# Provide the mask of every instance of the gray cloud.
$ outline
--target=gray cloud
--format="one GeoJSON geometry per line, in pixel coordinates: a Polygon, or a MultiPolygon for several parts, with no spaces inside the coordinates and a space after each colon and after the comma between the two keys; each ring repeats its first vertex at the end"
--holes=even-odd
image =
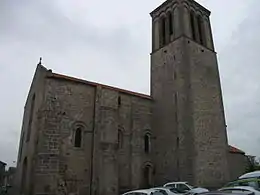
{"type": "MultiPolygon", "coordinates": [[[[41,0],[37,1],[29,0],[20,1],[16,0],[2,0],[0,4],[0,82],[5,84],[2,90],[3,94],[0,98],[2,105],[0,112],[1,135],[0,140],[0,159],[11,163],[16,158],[24,105],[29,88],[39,57],[43,55],[43,61],[46,66],[57,72],[74,76],[140,92],[149,93],[150,66],[151,24],[149,13],[164,0],[155,0],[145,1],[133,0],[128,2],[117,0],[110,1],[60,0],[55,1],[41,0]]],[[[250,134],[257,130],[258,122],[257,118],[259,111],[257,101],[258,90],[257,65],[257,57],[259,26],[259,21],[256,16],[257,10],[253,10],[258,2],[257,0],[236,0],[224,1],[199,0],[203,5],[212,10],[212,21],[217,51],[219,51],[219,61],[222,80],[230,142],[248,152],[258,154],[259,137],[250,134]],[[228,19],[224,13],[230,13],[228,19]],[[250,141],[251,145],[245,144],[246,141],[250,141]],[[248,58],[253,60],[248,64],[248,58]],[[252,33],[252,37],[248,32],[252,33]]]]}
{"type": "Polygon", "coordinates": [[[260,102],[259,98],[260,92],[260,82],[259,77],[260,67],[258,61],[260,46],[260,40],[259,36],[260,30],[260,20],[258,16],[260,3],[256,1],[251,4],[250,14],[237,26],[237,28],[232,35],[230,40],[224,50],[220,51],[219,58],[222,76],[222,80],[227,120],[228,118],[228,127],[229,139],[231,143],[239,147],[248,153],[255,155],[260,156],[260,152],[259,148],[260,144],[260,135],[259,131],[260,119],[260,102]]]}

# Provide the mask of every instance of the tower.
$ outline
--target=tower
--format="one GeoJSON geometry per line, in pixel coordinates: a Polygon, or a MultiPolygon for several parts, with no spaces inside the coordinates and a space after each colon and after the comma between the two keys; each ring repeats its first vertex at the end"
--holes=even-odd
{"type": "Polygon", "coordinates": [[[152,127],[155,138],[153,141],[154,146],[155,180],[156,185],[160,185],[166,182],[179,180],[184,181],[188,181],[196,185],[201,185],[207,187],[218,187],[227,181],[229,177],[227,158],[228,145],[222,96],[217,59],[212,37],[210,21],[210,11],[205,8],[193,0],[168,0],[151,12],[152,22],[152,42],[151,65],[151,95],[154,101],[153,110],[153,122],[152,127]]]}

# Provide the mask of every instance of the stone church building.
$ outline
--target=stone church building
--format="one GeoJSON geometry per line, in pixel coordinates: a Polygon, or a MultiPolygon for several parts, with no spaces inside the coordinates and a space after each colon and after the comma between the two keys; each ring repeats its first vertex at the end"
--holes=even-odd
{"type": "Polygon", "coordinates": [[[131,189],[143,188],[160,185],[170,181],[187,181],[192,184],[207,187],[218,187],[229,180],[228,154],[229,150],[217,58],[213,42],[210,21],[210,11],[193,0],[168,0],[151,12],[152,24],[151,81],[151,95],[146,95],[55,73],[38,64],[24,109],[24,113],[17,164],[16,184],[20,194],[29,195],[50,195],[63,194],[86,195],[115,195],[131,189]]]}

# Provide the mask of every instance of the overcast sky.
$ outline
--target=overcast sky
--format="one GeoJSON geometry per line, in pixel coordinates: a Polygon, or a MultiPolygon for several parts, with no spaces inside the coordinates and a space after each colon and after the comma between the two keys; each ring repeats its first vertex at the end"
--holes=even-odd
{"type": "MultiPolygon", "coordinates": [[[[40,56],[42,56],[44,65],[56,72],[107,84],[143,93],[149,94],[151,31],[151,21],[149,13],[165,0],[133,0],[129,1],[115,0],[106,1],[102,0],[22,0],[0,0],[0,82],[2,86],[0,100],[1,104],[0,115],[0,160],[13,165],[11,161],[16,161],[24,105],[33,75],[40,56]]],[[[260,69],[259,57],[260,53],[260,0],[199,0],[197,1],[212,11],[211,20],[216,50],[218,55],[229,139],[230,144],[240,148],[249,154],[260,156],[260,93],[259,89],[260,83],[259,73],[260,69]]]]}

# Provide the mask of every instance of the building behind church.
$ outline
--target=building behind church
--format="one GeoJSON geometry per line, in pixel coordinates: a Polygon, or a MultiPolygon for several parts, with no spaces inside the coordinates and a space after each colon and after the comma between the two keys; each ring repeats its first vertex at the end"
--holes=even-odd
{"type": "Polygon", "coordinates": [[[151,84],[151,95],[145,95],[105,85],[87,81],[55,73],[39,64],[35,73],[24,109],[24,115],[17,164],[16,185],[20,194],[32,195],[41,194],[50,195],[68,193],[82,195],[112,195],[121,193],[131,189],[144,188],[155,185],[161,185],[170,181],[182,180],[206,187],[219,187],[227,182],[230,178],[228,158],[229,151],[217,60],[213,42],[209,17],[211,12],[192,0],[168,0],[151,12],[152,22],[151,84]]]}

